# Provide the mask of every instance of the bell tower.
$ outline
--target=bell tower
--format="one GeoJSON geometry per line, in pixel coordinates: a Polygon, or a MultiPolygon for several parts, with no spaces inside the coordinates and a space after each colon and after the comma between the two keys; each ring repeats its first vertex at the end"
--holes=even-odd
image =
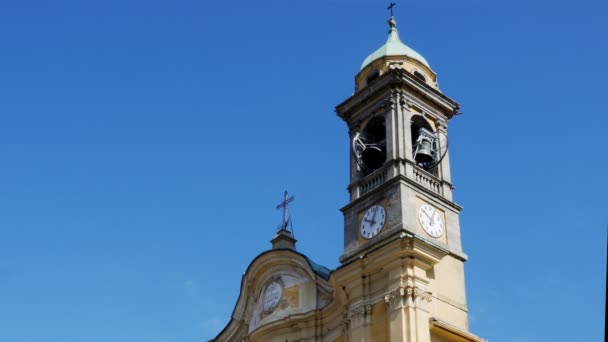
{"type": "Polygon", "coordinates": [[[464,278],[464,262],[468,259],[461,246],[459,218],[461,207],[453,201],[448,146],[448,121],[459,113],[459,105],[439,89],[436,75],[425,58],[400,41],[395,19],[390,16],[387,42],[366,58],[355,78],[355,94],[336,107],[337,114],[348,125],[350,146],[350,202],[341,209],[344,216],[344,249],[340,261],[342,265],[336,272],[335,279],[349,302],[348,329],[351,341],[376,341],[378,332],[387,331],[386,341],[483,341],[469,333],[464,278]],[[373,326],[386,317],[387,327],[373,326]]]}
{"type": "Polygon", "coordinates": [[[257,255],[243,275],[238,300],[229,323],[213,341],[281,342],[286,341],[360,342],[480,342],[484,340],[469,332],[464,273],[464,262],[468,259],[461,247],[459,219],[460,207],[453,201],[448,148],[448,123],[458,112],[460,106],[438,89],[437,76],[424,57],[400,41],[395,20],[390,16],[387,42],[365,59],[355,79],[355,93],[335,108],[338,115],[349,127],[350,157],[349,203],[341,209],[344,216],[344,247],[338,268],[331,270],[316,263],[296,249],[294,236],[288,231],[289,221],[287,206],[294,199],[286,193],[278,209],[283,209],[283,224],[272,242],[272,249],[257,255]]]}
{"type": "Polygon", "coordinates": [[[351,145],[350,168],[350,203],[342,209],[344,216],[344,253],[340,261],[345,262],[396,232],[406,232],[432,244],[437,244],[465,259],[461,251],[458,215],[461,209],[452,199],[453,186],[451,182],[448,151],[448,122],[459,110],[458,104],[442,93],[437,86],[437,77],[423,57],[400,41],[393,17],[389,21],[389,35],[387,43],[367,58],[355,80],[356,93],[337,107],[336,112],[348,125],[351,145]],[[367,208],[371,208],[375,212],[366,213],[367,208]]]}

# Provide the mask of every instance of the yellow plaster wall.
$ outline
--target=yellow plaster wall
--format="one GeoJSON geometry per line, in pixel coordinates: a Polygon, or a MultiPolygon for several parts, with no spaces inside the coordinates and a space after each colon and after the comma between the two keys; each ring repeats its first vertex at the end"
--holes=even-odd
{"type": "Polygon", "coordinates": [[[409,108],[410,111],[416,114],[422,114],[422,110],[418,107],[414,105],[411,105],[409,108]]]}
{"type": "Polygon", "coordinates": [[[440,260],[442,261],[435,266],[434,272],[435,274],[434,289],[437,293],[463,305],[466,301],[464,273],[464,265],[462,261],[449,255],[440,260]]]}
{"type": "Polygon", "coordinates": [[[371,296],[376,297],[383,297],[386,293],[387,289],[389,285],[389,277],[387,273],[378,272],[370,275],[370,287],[369,291],[371,296]]]}
{"type": "Polygon", "coordinates": [[[452,342],[443,337],[431,334],[431,342],[452,342]]]}
{"type": "Polygon", "coordinates": [[[300,287],[296,285],[295,286],[289,287],[284,289],[282,297],[282,300],[286,300],[285,301],[288,307],[299,307],[299,299],[300,287]]]}
{"type": "Polygon", "coordinates": [[[372,314],[371,331],[372,341],[377,342],[388,342],[388,321],[387,308],[385,303],[378,303],[372,306],[372,314]]]}
{"type": "Polygon", "coordinates": [[[467,313],[461,309],[447,302],[434,298],[433,303],[436,313],[434,316],[444,321],[445,321],[461,330],[468,331],[468,322],[467,313]]]}
{"type": "Polygon", "coordinates": [[[437,298],[433,299],[435,311],[434,316],[460,328],[466,330],[468,325],[466,306],[466,298],[464,274],[464,266],[463,262],[453,257],[448,255],[441,260],[441,262],[434,266],[434,274],[435,278],[432,284],[432,294],[437,298]]]}
{"type": "Polygon", "coordinates": [[[346,342],[346,340],[344,336],[339,336],[339,337],[333,340],[333,342],[346,342]]]}

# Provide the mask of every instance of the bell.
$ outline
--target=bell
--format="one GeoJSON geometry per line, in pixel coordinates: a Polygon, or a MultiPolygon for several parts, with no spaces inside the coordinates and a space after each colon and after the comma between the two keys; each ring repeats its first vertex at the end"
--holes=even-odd
{"type": "Polygon", "coordinates": [[[415,160],[417,164],[426,164],[430,163],[434,161],[431,142],[427,140],[425,140],[418,144],[417,147],[415,154],[415,160]]]}
{"type": "Polygon", "coordinates": [[[432,163],[435,161],[433,145],[434,137],[432,133],[425,129],[421,127],[419,134],[416,144],[414,154],[414,158],[417,164],[422,165],[427,165],[432,163]]]}

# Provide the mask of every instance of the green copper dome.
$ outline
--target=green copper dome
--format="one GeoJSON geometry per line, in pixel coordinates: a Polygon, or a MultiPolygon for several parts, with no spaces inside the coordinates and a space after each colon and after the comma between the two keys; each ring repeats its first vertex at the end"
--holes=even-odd
{"type": "Polygon", "coordinates": [[[406,56],[416,60],[428,67],[430,69],[429,65],[425,58],[415,51],[400,41],[395,21],[392,17],[389,21],[390,28],[387,42],[381,47],[365,59],[361,67],[361,70],[377,59],[387,56],[406,56]]]}

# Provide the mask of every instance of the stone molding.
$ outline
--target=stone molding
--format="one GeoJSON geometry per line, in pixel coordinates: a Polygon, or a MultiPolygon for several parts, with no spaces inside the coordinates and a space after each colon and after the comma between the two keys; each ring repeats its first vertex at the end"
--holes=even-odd
{"type": "Polygon", "coordinates": [[[392,111],[395,107],[395,101],[392,94],[390,92],[382,96],[376,100],[368,104],[365,109],[353,116],[349,122],[347,122],[349,130],[349,134],[351,139],[355,132],[359,130],[363,122],[365,121],[364,118],[371,118],[377,116],[386,115],[386,113],[392,111]]]}
{"type": "Polygon", "coordinates": [[[414,102],[426,102],[425,107],[432,108],[432,112],[440,114],[449,119],[458,112],[459,108],[458,104],[440,91],[431,87],[426,84],[421,84],[417,78],[406,70],[398,69],[390,69],[377,79],[373,87],[365,87],[355,93],[336,107],[336,111],[339,116],[347,121],[350,121],[350,117],[358,112],[369,103],[370,99],[380,94],[383,95],[383,91],[388,88],[389,90],[395,86],[400,88],[404,87],[408,88],[408,93],[413,93],[422,98],[414,102]]]}
{"type": "Polygon", "coordinates": [[[412,307],[420,309],[429,312],[430,310],[430,303],[432,300],[432,294],[419,286],[402,286],[387,293],[384,297],[384,299],[388,306],[390,311],[399,310],[397,309],[412,307]]]}

